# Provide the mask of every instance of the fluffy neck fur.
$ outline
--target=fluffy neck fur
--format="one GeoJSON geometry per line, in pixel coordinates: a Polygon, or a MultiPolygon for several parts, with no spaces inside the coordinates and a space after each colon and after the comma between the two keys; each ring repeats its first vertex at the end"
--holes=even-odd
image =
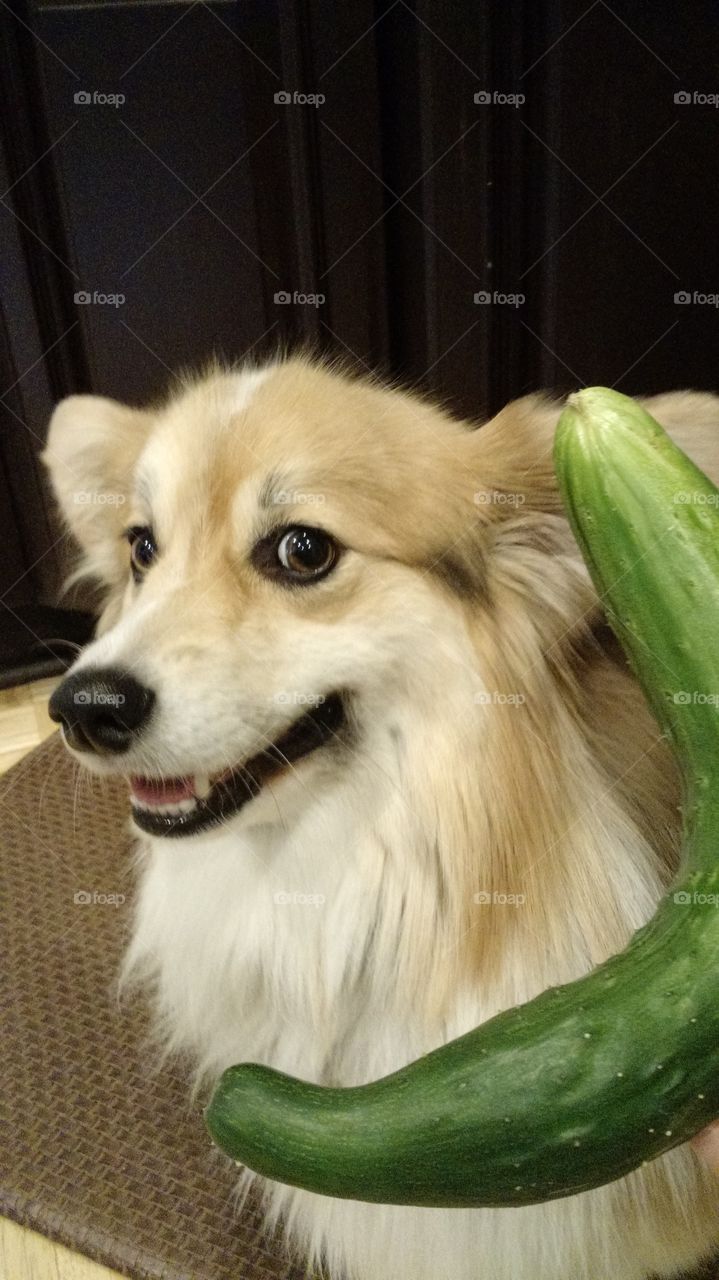
{"type": "Polygon", "coordinates": [[[340,778],[325,779],[321,761],[308,769],[294,818],[252,826],[241,821],[178,850],[173,841],[149,841],[142,853],[142,892],[125,977],[150,980],[169,1046],[192,1053],[200,1080],[247,1056],[327,1083],[353,1084],[387,1072],[501,1010],[587,970],[620,947],[651,911],[669,871],[676,839],[676,782],[665,749],[630,680],[587,633],[573,667],[563,660],[555,674],[542,658],[545,636],[528,622],[517,583],[497,579],[494,609],[480,631],[458,605],[446,628],[446,663],[437,671],[418,654],[398,665],[399,693],[394,712],[369,704],[340,778]],[[588,724],[600,694],[604,722],[594,738],[588,724]],[[624,776],[623,760],[640,761],[624,776]]]}
{"type": "MultiPolygon", "coordinates": [[[[405,671],[405,694],[385,729],[361,740],[344,778],[325,788],[320,767],[305,784],[319,802],[306,805],[295,823],[222,830],[178,851],[166,840],[144,848],[136,926],[124,976],[150,982],[167,1050],[190,1052],[199,1088],[234,1060],[258,1060],[309,1079],[348,1085],[381,1076],[507,1007],[583,972],[620,946],[651,911],[669,871],[676,842],[675,777],[663,745],[626,673],[590,639],[561,677],[537,661],[542,635],[527,630],[510,649],[498,643],[519,600],[516,584],[496,583],[497,626],[478,634],[466,621],[441,673],[414,662],[405,671]],[[501,693],[525,691],[523,706],[482,700],[470,735],[451,729],[469,697],[492,694],[488,672],[501,693]],[[476,893],[524,894],[524,905],[477,903],[476,893]],[[277,902],[276,894],[322,895],[320,902],[277,902]],[[596,739],[587,725],[600,704],[603,723],[596,739]],[[647,753],[626,777],[623,764],[641,757],[640,742],[647,753]]],[[[634,1280],[692,1262],[713,1244],[718,1198],[715,1182],[681,1149],[630,1178],[585,1196],[514,1211],[431,1211],[341,1202],[268,1183],[263,1191],[269,1225],[283,1225],[293,1245],[336,1280],[634,1280]]],[[[238,1192],[245,1194],[253,1176],[244,1174],[238,1192]]]]}
{"type": "MultiPolygon", "coordinates": [[[[560,510],[550,459],[556,407],[538,397],[516,403],[476,433],[411,397],[355,385],[299,360],[268,375],[256,416],[234,374],[200,381],[164,424],[167,457],[182,454],[183,431],[206,419],[212,440],[219,401],[242,402],[242,428],[266,450],[291,441],[300,458],[335,458],[329,474],[368,558],[383,527],[382,574],[363,644],[372,646],[381,619],[385,683],[372,694],[373,666],[356,654],[364,682],[355,737],[340,768],[317,757],[278,784],[276,813],[260,799],[228,826],[178,847],[171,841],[146,841],[138,852],[140,883],[134,933],[123,977],[149,985],[165,1049],[189,1056],[199,1091],[234,1061],[253,1059],[312,1080],[347,1085],[381,1076],[544,988],[576,977],[619,948],[650,913],[676,862],[678,793],[674,768],[622,660],[600,644],[596,601],[560,510]],[[346,419],[358,423],[350,459],[336,429],[346,419]],[[395,557],[411,567],[421,591],[395,575],[395,557]],[[401,628],[402,614],[432,631],[430,644],[420,644],[421,628],[401,628]]],[[[302,1254],[340,1280],[644,1280],[651,1273],[669,1278],[710,1250],[717,1237],[718,1183],[682,1148],[613,1185],[582,1196],[519,1210],[438,1211],[341,1202],[270,1184],[264,1188],[269,1224],[282,1221],[302,1254]]],[[[131,470],[158,415],[75,396],[57,410],[46,457],[68,522],[83,545],[85,570],[99,575],[110,594],[102,629],[111,632],[127,588],[127,557],[119,535],[126,514],[121,507],[75,502],[79,469],[83,490],[124,495],[131,488],[131,470]]],[[[716,453],[717,406],[710,397],[688,393],[660,398],[649,407],[709,472],[716,453]]],[[[339,596],[323,626],[339,622],[352,601],[339,596]]],[[[230,473],[218,454],[218,475],[230,473]]]]}

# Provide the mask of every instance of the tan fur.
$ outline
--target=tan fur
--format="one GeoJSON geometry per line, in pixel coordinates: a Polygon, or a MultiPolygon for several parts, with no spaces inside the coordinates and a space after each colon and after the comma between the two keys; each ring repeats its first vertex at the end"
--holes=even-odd
{"type": "MultiPolygon", "coordinates": [[[[133,411],[93,397],[72,397],[55,411],[46,456],[58,500],[84,555],[84,570],[102,580],[108,596],[100,640],[79,662],[136,660],[189,699],[172,732],[132,765],[171,774],[235,764],[240,720],[244,753],[279,726],[252,718],[296,660],[303,678],[319,682],[335,663],[356,693],[357,742],[336,765],[313,757],[253,804],[267,829],[280,813],[290,840],[316,798],[316,826],[307,844],[292,845],[287,874],[306,865],[336,899],[350,895],[334,926],[319,916],[294,935],[289,917],[268,916],[262,939],[234,971],[233,943],[213,961],[238,982],[210,1001],[203,992],[201,958],[222,933],[187,923],[183,906],[160,913],[178,878],[164,847],[148,852],[130,965],[147,976],[171,1047],[193,1051],[206,1078],[244,1052],[290,1071],[345,1085],[381,1073],[545,987],[575,978],[617,950],[649,915],[676,867],[679,843],[678,772],[604,622],[598,601],[562,513],[550,455],[559,406],[546,397],[526,397],[479,429],[416,397],[300,358],[279,363],[255,378],[216,368],[152,411],[133,411]],[[273,527],[321,524],[347,549],[336,571],[311,589],[283,591],[252,568],[251,547],[273,527]],[[139,590],[129,583],[122,527],[152,522],[161,554],[139,590]],[[338,849],[330,837],[324,862],[322,822],[353,772],[366,790],[350,791],[338,849]],[[521,910],[477,902],[486,890],[525,898],[521,910]],[[220,699],[215,737],[203,723],[204,692],[220,699]],[[75,501],[78,489],[119,494],[115,505],[75,501]],[[196,759],[181,736],[189,713],[197,717],[196,759]],[[261,975],[262,1000],[241,991],[243,972],[261,975]],[[190,965],[184,986],[172,987],[173,954],[190,965]],[[365,900],[372,905],[364,934],[359,925],[365,900]]],[[[421,1254],[447,1230],[446,1280],[636,1280],[654,1270],[664,1275],[701,1257],[716,1239],[719,1191],[686,1149],[599,1193],[512,1214],[432,1218],[426,1212],[328,1204],[305,1194],[270,1187],[269,1210],[315,1258],[324,1253],[337,1280],[426,1280],[421,1254]],[[474,1252],[492,1268],[474,1272],[474,1252]]],[[[719,473],[719,408],[713,396],[678,392],[648,405],[707,471],[719,473]]],[[[195,896],[211,888],[198,862],[195,896]]],[[[218,881],[216,908],[228,900],[218,881]]]]}

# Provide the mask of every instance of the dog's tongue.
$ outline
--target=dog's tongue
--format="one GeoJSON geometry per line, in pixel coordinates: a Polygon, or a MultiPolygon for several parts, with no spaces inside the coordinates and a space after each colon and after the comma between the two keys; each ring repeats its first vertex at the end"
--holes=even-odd
{"type": "Polygon", "coordinates": [[[137,776],[132,776],[130,780],[131,791],[134,797],[146,805],[158,805],[173,804],[185,799],[193,799],[195,794],[193,776],[186,777],[163,779],[155,779],[137,776]]]}

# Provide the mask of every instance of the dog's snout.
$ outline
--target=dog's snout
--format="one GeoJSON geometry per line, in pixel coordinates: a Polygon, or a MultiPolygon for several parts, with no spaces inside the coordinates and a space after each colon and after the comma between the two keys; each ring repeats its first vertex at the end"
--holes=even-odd
{"type": "Polygon", "coordinates": [[[109,668],[87,668],[66,677],[54,692],[48,705],[51,718],[62,725],[66,741],[74,749],[107,753],[119,753],[127,750],[146,725],[151,715],[155,699],[154,692],[125,671],[109,668]]]}

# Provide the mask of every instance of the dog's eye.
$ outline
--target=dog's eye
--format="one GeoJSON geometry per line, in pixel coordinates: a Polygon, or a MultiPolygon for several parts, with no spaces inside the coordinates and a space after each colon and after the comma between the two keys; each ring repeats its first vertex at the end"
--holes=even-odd
{"type": "Polygon", "coordinates": [[[131,568],[134,579],[138,582],[153,562],[157,550],[152,529],[148,527],[134,527],[127,530],[126,536],[130,545],[130,554],[131,568]]]}
{"type": "Polygon", "coordinates": [[[335,554],[333,544],[325,534],[317,530],[299,528],[290,530],[284,534],[277,548],[277,556],[281,565],[292,573],[307,577],[315,577],[327,571],[334,561],[335,554]]]}
{"type": "Polygon", "coordinates": [[[275,533],[257,543],[253,553],[253,563],[264,575],[294,583],[309,583],[323,577],[334,567],[339,555],[339,548],[335,541],[323,530],[301,527],[292,527],[275,533]]]}

